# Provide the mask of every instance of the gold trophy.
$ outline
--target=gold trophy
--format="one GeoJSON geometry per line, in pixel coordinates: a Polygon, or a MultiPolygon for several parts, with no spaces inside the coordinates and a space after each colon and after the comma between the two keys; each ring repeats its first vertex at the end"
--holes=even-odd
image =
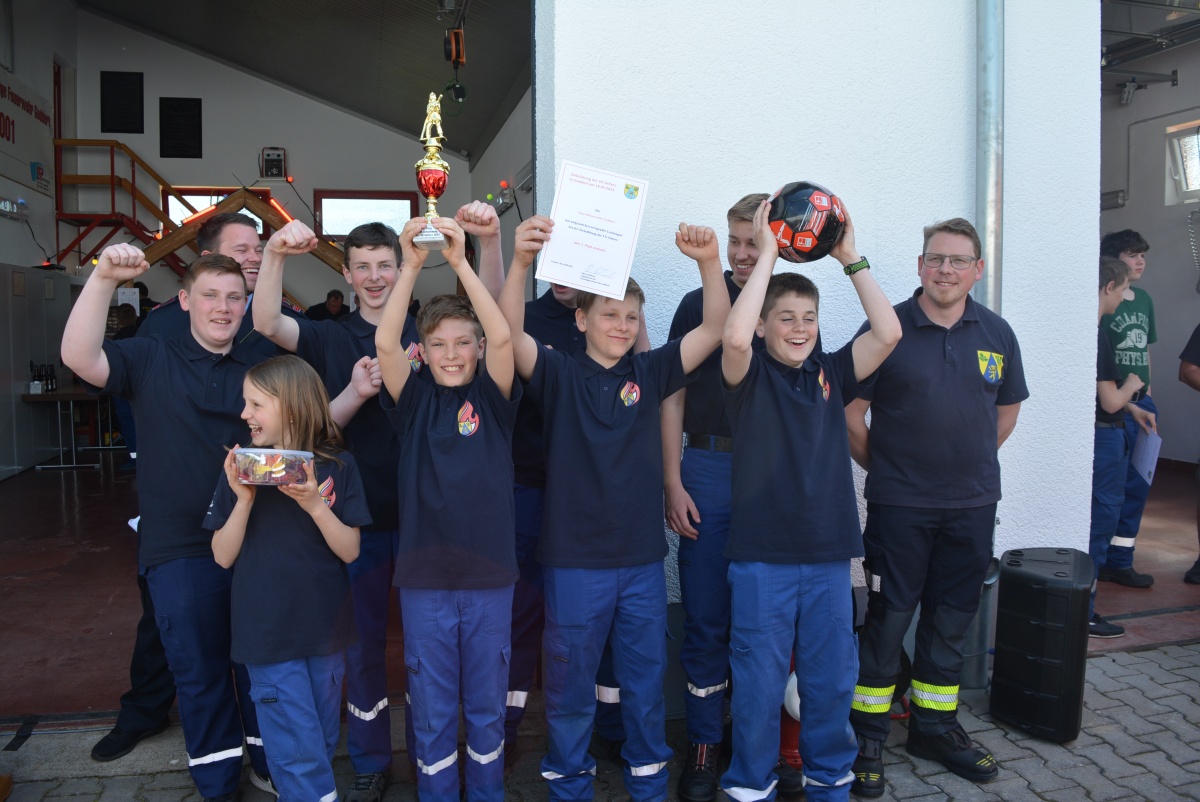
{"type": "Polygon", "coordinates": [[[437,251],[447,247],[446,237],[432,225],[432,220],[439,216],[437,210],[437,200],[445,191],[450,167],[439,155],[442,148],[441,141],[445,139],[442,130],[440,108],[441,96],[431,92],[427,105],[427,112],[420,138],[424,142],[425,156],[415,164],[417,186],[427,201],[426,226],[414,239],[413,245],[422,250],[437,251]]]}

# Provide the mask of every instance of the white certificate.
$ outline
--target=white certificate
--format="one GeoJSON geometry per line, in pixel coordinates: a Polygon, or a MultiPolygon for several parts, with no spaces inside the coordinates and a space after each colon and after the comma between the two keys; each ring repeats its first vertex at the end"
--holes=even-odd
{"type": "Polygon", "coordinates": [[[647,181],[567,162],[563,162],[550,216],[555,224],[551,239],[542,252],[536,273],[538,279],[617,299],[624,298],[640,227],[648,185],[647,181]]]}

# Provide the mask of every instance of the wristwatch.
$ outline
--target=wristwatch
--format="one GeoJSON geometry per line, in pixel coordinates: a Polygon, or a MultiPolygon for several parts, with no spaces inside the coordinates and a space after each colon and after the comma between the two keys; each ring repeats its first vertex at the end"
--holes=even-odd
{"type": "Polygon", "coordinates": [[[844,267],[844,271],[845,275],[850,276],[864,269],[870,269],[870,266],[866,257],[862,257],[859,261],[844,267]]]}

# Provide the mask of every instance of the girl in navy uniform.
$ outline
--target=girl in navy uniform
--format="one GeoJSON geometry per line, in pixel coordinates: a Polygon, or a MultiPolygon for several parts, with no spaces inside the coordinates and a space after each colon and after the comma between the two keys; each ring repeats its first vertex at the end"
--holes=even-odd
{"type": "Polygon", "coordinates": [[[236,448],[230,452],[203,525],[214,531],[212,547],[217,563],[228,568],[237,562],[232,591],[232,656],[247,666],[271,775],[282,800],[336,800],[332,760],[339,733],[339,713],[344,666],[344,650],[356,639],[346,565],[359,555],[360,527],[370,523],[358,469],[331,417],[328,396],[316,372],[297,356],[280,356],[256,366],[245,375],[243,420],[249,425],[253,447],[312,451],[316,460],[304,463],[306,482],[275,486],[242,485],[237,481],[236,448]]]}

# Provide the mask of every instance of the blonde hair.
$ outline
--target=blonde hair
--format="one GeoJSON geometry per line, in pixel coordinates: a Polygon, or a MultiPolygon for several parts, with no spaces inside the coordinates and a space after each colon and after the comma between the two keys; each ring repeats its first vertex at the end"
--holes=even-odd
{"type": "Polygon", "coordinates": [[[302,359],[293,355],[282,355],[263,362],[247,370],[246,377],[256,388],[279,401],[281,415],[286,421],[289,443],[292,449],[313,452],[317,460],[341,462],[337,455],[344,449],[344,442],[339,428],[332,418],[329,397],[316,371],[302,359]]]}

